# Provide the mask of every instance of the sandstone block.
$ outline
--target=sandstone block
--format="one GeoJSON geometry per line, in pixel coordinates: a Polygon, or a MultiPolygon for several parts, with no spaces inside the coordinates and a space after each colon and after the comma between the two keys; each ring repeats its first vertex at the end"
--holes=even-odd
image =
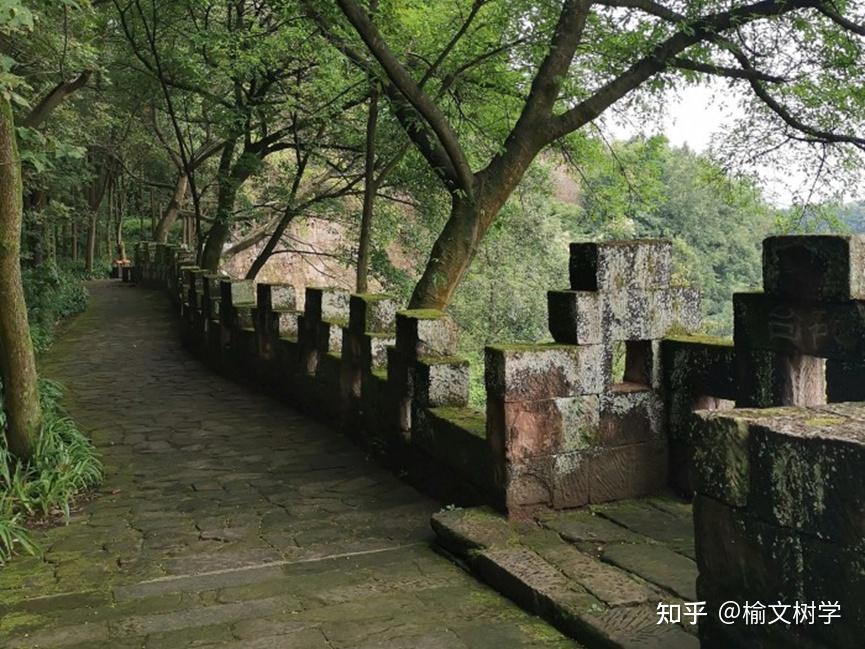
{"type": "Polygon", "coordinates": [[[335,288],[328,288],[306,287],[305,313],[314,320],[343,320],[347,322],[349,315],[349,295],[347,291],[335,288]]]}
{"type": "Polygon", "coordinates": [[[658,493],[666,485],[668,456],[666,439],[617,447],[599,449],[589,458],[589,503],[600,503],[618,500],[643,497],[658,493]]]}
{"type": "Polygon", "coordinates": [[[598,243],[572,243],[570,249],[570,277],[572,291],[620,291],[624,289],[643,288],[641,289],[666,287],[670,285],[672,262],[672,243],[666,240],[611,241],[598,243]]]}
{"type": "Polygon", "coordinates": [[[350,298],[350,308],[349,327],[354,331],[361,334],[369,332],[383,333],[396,331],[396,314],[398,309],[397,302],[393,297],[381,294],[353,294],[350,298]]]}
{"type": "Polygon", "coordinates": [[[558,454],[591,451],[595,446],[598,438],[599,408],[597,394],[574,397],[529,401],[505,402],[488,400],[487,411],[487,439],[501,461],[510,464],[531,464],[536,458],[558,454]]]}
{"type": "Polygon", "coordinates": [[[396,322],[397,341],[396,346],[401,353],[413,358],[431,355],[451,356],[456,353],[458,341],[458,327],[451,317],[439,311],[431,310],[409,310],[397,313],[396,322]]]}
{"type": "Polygon", "coordinates": [[[711,411],[697,412],[691,419],[692,427],[690,431],[689,440],[693,450],[693,466],[696,491],[731,506],[743,507],[748,504],[751,485],[751,473],[750,430],[748,422],[733,412],[727,413],[711,411]]]}
{"type": "Polygon", "coordinates": [[[734,295],[735,339],[737,347],[792,352],[827,358],[842,359],[861,357],[865,356],[865,302],[859,301],[820,303],[797,302],[761,293],[738,293],[734,295]]]}
{"type": "Polygon", "coordinates": [[[612,447],[648,442],[656,442],[664,438],[663,400],[650,389],[638,390],[610,391],[601,395],[599,401],[600,411],[597,444],[601,446],[612,447]]]}
{"type": "Polygon", "coordinates": [[[676,336],[662,340],[661,354],[665,388],[672,390],[684,390],[693,394],[702,394],[727,399],[736,399],[736,378],[735,350],[731,340],[696,336],[676,336]]]}
{"type": "Polygon", "coordinates": [[[603,346],[599,345],[573,346],[554,344],[491,345],[485,349],[485,378],[488,395],[506,401],[526,401],[570,397],[586,394],[598,394],[604,390],[603,368],[604,364],[603,346]]]}
{"type": "Polygon", "coordinates": [[[587,291],[549,291],[548,296],[548,319],[550,332],[556,342],[566,344],[597,344],[602,342],[601,311],[600,305],[601,301],[598,293],[587,291]]]}
{"type": "Polygon", "coordinates": [[[469,362],[465,359],[457,357],[420,357],[417,362],[415,368],[415,385],[414,398],[417,405],[424,407],[455,406],[464,406],[468,404],[469,388],[469,362]]]}
{"type": "Polygon", "coordinates": [[[865,299],[865,235],[804,235],[800,236],[780,236],[765,238],[763,246],[763,273],[764,289],[767,294],[801,300],[820,302],[843,301],[854,299],[865,299]]]}

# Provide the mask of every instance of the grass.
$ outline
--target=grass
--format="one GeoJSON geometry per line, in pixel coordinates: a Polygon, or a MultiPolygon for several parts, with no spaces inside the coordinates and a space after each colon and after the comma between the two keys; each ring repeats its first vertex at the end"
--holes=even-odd
{"type": "MultiPolygon", "coordinates": [[[[0,566],[20,552],[38,556],[39,549],[27,529],[27,524],[61,518],[68,521],[71,509],[79,496],[100,482],[103,474],[102,465],[92,444],[61,408],[62,388],[58,383],[42,379],[39,384],[44,420],[33,458],[28,462],[23,462],[12,455],[6,447],[5,438],[0,434],[0,566]]],[[[0,409],[0,428],[5,423],[0,409]]]]}

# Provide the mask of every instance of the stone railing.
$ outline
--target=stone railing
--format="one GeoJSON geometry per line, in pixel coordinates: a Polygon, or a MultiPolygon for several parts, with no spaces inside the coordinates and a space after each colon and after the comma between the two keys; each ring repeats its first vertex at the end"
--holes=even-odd
{"type": "Polygon", "coordinates": [[[342,428],[375,449],[428,490],[456,503],[487,502],[517,517],[543,507],[566,508],[651,494],[668,485],[694,497],[699,598],[708,602],[700,631],[703,648],[754,647],[859,648],[865,635],[865,596],[862,560],[865,535],[865,405],[837,401],[865,401],[865,238],[856,236],[771,237],[764,244],[764,292],[734,295],[735,331],[733,342],[700,336],[699,297],[694,290],[670,285],[670,243],[656,240],[572,245],[569,290],[549,292],[550,343],[489,346],[486,351],[486,413],[468,408],[468,363],[457,355],[457,329],[447,314],[436,311],[400,311],[393,298],[308,287],[303,312],[298,312],[293,288],[233,280],[196,269],[187,250],[149,243],[138,245],[131,279],[143,285],[165,287],[179,308],[186,345],[222,373],[262,386],[342,428]],[[784,611],[791,624],[724,623],[717,617],[720,605],[728,601],[784,611]],[[838,603],[841,618],[819,618],[838,603]]]}
{"type": "Polygon", "coordinates": [[[671,243],[661,240],[572,245],[569,289],[549,292],[550,343],[490,346],[486,351],[486,413],[468,407],[469,363],[457,355],[458,330],[448,314],[432,310],[399,310],[395,299],[385,295],[351,295],[339,289],[307,288],[302,313],[291,286],[259,284],[208,273],[195,266],[190,252],[171,245],[144,243],[137,245],[133,278],[143,286],[164,287],[178,306],[186,346],[223,374],[260,386],[333,423],[376,450],[435,495],[462,504],[488,502],[516,516],[539,507],[561,508],[652,494],[668,482],[667,421],[661,339],[670,332],[685,333],[700,327],[699,293],[671,284],[671,243]],[[624,368],[614,377],[615,360],[620,354],[624,368]]]}

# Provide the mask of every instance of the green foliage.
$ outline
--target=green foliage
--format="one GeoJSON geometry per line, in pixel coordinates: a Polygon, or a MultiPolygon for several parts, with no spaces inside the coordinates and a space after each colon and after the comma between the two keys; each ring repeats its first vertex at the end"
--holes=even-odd
{"type": "MultiPolygon", "coordinates": [[[[102,478],[102,466],[94,447],[61,408],[62,389],[59,384],[46,380],[40,380],[40,396],[44,420],[33,458],[25,463],[11,455],[6,445],[5,437],[0,434],[0,564],[6,562],[15,553],[20,551],[37,555],[38,549],[24,526],[27,520],[50,519],[61,516],[68,520],[71,508],[80,494],[98,484],[102,478]]],[[[0,413],[0,427],[4,424],[0,413]]]]}
{"type": "Polygon", "coordinates": [[[766,202],[760,191],[750,179],[729,175],[715,160],[684,148],[671,148],[663,136],[614,144],[610,151],[596,151],[585,171],[581,198],[577,206],[560,205],[555,209],[572,222],[577,238],[606,239],[637,237],[663,237],[673,240],[675,280],[694,284],[703,291],[703,307],[708,331],[720,335],[732,333],[732,292],[759,288],[761,284],[761,245],[764,238],[778,229],[780,214],[766,202]]]}
{"type": "MultiPolygon", "coordinates": [[[[50,345],[54,337],[54,329],[58,321],[63,318],[82,312],[86,306],[88,295],[82,281],[92,275],[86,272],[81,264],[65,263],[61,265],[48,264],[35,268],[24,269],[23,279],[32,339],[37,353],[44,352],[50,345]]],[[[94,273],[103,276],[108,273],[102,268],[94,269],[94,273]]]]}

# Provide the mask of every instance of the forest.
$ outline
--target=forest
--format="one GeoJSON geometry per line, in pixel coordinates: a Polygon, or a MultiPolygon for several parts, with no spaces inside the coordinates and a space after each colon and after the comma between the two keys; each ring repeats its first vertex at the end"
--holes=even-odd
{"type": "MultiPolygon", "coordinates": [[[[865,142],[865,8],[861,2],[805,0],[724,1],[574,0],[1,0],[0,15],[0,361],[2,384],[0,482],[0,562],[14,543],[28,547],[22,524],[36,515],[67,512],[72,494],[98,482],[101,470],[93,449],[59,407],[59,387],[38,380],[38,356],[50,346],[56,322],[86,307],[85,280],[107,276],[112,264],[129,258],[132,243],[144,240],[183,243],[195,252],[200,267],[253,279],[391,293],[412,308],[447,309],[460,325],[462,350],[481,374],[483,346],[495,341],[534,341],[546,338],[546,291],[566,285],[569,241],[666,236],[674,241],[676,278],[702,288],[708,333],[725,336],[732,332],[731,293],[760,287],[761,239],[775,232],[865,232],[860,173],[865,142]],[[657,127],[674,93],[712,79],[742,98],[742,113],[706,152],[673,145],[657,127]],[[771,200],[755,167],[760,162],[808,172],[790,205],[771,200]],[[616,139],[607,122],[618,118],[649,126],[636,135],[616,139]]],[[[479,378],[473,387],[473,401],[483,402],[479,378]]]]}

